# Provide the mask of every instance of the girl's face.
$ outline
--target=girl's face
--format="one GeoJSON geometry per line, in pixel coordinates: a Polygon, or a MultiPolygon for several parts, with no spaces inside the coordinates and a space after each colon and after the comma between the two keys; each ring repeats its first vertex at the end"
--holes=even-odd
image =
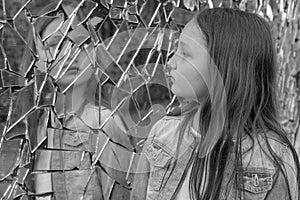
{"type": "Polygon", "coordinates": [[[186,99],[193,100],[199,102],[202,98],[208,94],[206,83],[209,76],[209,67],[210,57],[207,51],[206,42],[202,33],[195,19],[192,19],[185,27],[182,32],[179,38],[178,43],[178,47],[173,57],[169,60],[168,65],[171,71],[170,76],[172,84],[171,89],[173,93],[177,96],[182,97],[186,99]]]}
{"type": "MultiPolygon", "coordinates": [[[[88,51],[82,49],[74,61],[68,69],[62,76],[60,74],[57,83],[61,86],[65,87],[69,85],[75,78],[79,76],[79,74],[85,70],[83,74],[77,79],[74,85],[79,85],[86,84],[92,75],[93,71],[91,64],[92,54],[91,56],[92,49],[92,45],[90,45],[85,49],[88,51]]],[[[47,57],[50,55],[54,55],[57,46],[61,40],[66,30],[66,26],[63,25],[58,31],[57,28],[61,23],[61,19],[55,19],[49,23],[43,32],[43,36],[52,35],[46,39],[43,46],[38,40],[37,47],[40,58],[41,61],[47,61],[47,57]]],[[[61,68],[61,73],[63,73],[71,62],[74,56],[72,54],[76,48],[72,48],[71,53],[63,65],[62,70],[61,68]]],[[[80,30],[75,29],[73,35],[77,35],[74,37],[83,37],[84,33],[81,33],[80,30]]],[[[67,47],[66,43],[71,41],[65,41],[67,42],[62,46],[61,51],[65,51],[67,47]]],[[[69,6],[64,7],[68,11],[73,11],[73,8],[69,6]]],[[[62,58],[59,64],[63,62],[62,58]]]]}

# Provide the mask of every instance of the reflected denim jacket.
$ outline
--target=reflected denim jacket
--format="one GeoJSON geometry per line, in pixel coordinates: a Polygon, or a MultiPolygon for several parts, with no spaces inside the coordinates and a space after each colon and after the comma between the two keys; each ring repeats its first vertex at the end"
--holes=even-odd
{"type": "MultiPolygon", "coordinates": [[[[242,146],[243,158],[242,156],[243,168],[243,173],[234,170],[234,152],[230,151],[223,177],[219,200],[226,200],[242,199],[247,200],[259,200],[263,199],[272,200],[289,200],[288,191],[289,186],[292,196],[292,200],[298,199],[298,189],[296,175],[296,167],[291,153],[287,146],[271,134],[267,134],[269,143],[274,152],[282,159],[287,175],[288,183],[285,182],[283,174],[275,166],[270,158],[270,153],[267,149],[266,142],[258,136],[254,142],[248,136],[243,138],[242,146]],[[231,175],[237,175],[243,183],[244,187],[235,183],[231,175]],[[245,196],[241,198],[238,191],[244,192],[245,196]]],[[[148,138],[141,153],[135,177],[133,183],[133,189],[131,195],[131,200],[167,200],[174,199],[184,179],[191,161],[192,152],[195,147],[195,141],[191,133],[185,132],[177,161],[174,164],[178,137],[178,131],[176,131],[180,122],[180,117],[166,116],[155,124],[152,128],[148,138]],[[171,170],[174,165],[174,170],[171,174],[171,170]]]]}

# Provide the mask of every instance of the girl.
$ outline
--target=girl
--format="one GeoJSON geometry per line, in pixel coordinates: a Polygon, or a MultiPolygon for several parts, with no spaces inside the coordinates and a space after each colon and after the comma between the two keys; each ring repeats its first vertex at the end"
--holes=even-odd
{"type": "MultiPolygon", "coordinates": [[[[35,154],[35,161],[33,165],[34,187],[34,194],[39,199],[104,199],[109,196],[113,199],[128,198],[130,192],[127,188],[115,186],[117,182],[126,182],[124,172],[120,173],[118,169],[127,169],[129,164],[118,160],[122,159],[129,162],[130,159],[117,153],[112,141],[122,143],[126,148],[130,146],[129,138],[124,133],[118,117],[111,117],[111,111],[104,106],[109,107],[107,99],[101,97],[101,108],[99,108],[99,99],[96,92],[99,88],[99,77],[94,73],[93,64],[95,60],[95,50],[93,44],[84,44],[90,33],[80,23],[83,18],[82,10],[72,3],[66,2],[60,5],[64,14],[59,17],[40,17],[35,23],[36,37],[31,39],[32,47],[34,42],[40,59],[36,62],[35,77],[36,85],[41,85],[38,81],[38,75],[43,73],[48,79],[53,78],[60,92],[57,95],[54,109],[40,107],[41,115],[37,118],[28,117],[28,124],[30,128],[37,126],[36,133],[29,133],[33,135],[36,134],[38,144],[48,141],[37,147],[35,154]],[[94,165],[97,161],[101,162],[101,167],[94,165]],[[100,150],[104,152],[102,156],[97,157],[100,150]],[[111,166],[113,162],[122,166],[111,166]],[[99,129],[105,121],[105,126],[99,129]]],[[[43,10],[54,10],[56,4],[50,4],[43,10]]]]}
{"type": "MultiPolygon", "coordinates": [[[[37,32],[35,42],[39,58],[37,64],[37,69],[41,71],[49,71],[51,75],[56,78],[56,82],[61,92],[57,97],[55,107],[57,113],[61,124],[51,119],[51,128],[44,129],[48,126],[42,120],[38,127],[38,141],[42,141],[47,136],[47,150],[37,149],[34,170],[41,173],[36,173],[35,182],[35,191],[37,195],[52,194],[47,197],[41,197],[37,199],[51,199],[51,196],[57,199],[78,199],[84,195],[88,199],[94,199],[102,194],[100,193],[101,187],[97,180],[97,176],[93,175],[90,181],[88,180],[91,173],[91,160],[89,156],[94,150],[95,146],[92,142],[96,138],[91,129],[99,127],[99,112],[94,101],[97,84],[95,77],[93,77],[92,60],[92,54],[93,46],[89,45],[79,49],[80,52],[76,55],[76,45],[73,44],[71,52],[68,48],[71,44],[71,40],[62,40],[66,31],[70,35],[74,35],[73,42],[88,36],[88,32],[84,29],[80,29],[78,25],[80,18],[79,14],[72,22],[72,15],[67,22],[62,17],[54,18],[40,18],[35,24],[37,32]],[[60,53],[55,52],[57,48],[62,41],[60,53]],[[66,170],[63,173],[51,172],[56,170],[66,170]],[[68,32],[68,26],[71,26],[73,32],[68,32]],[[84,189],[88,185],[86,194],[84,194],[84,189]],[[52,62],[51,66],[47,62],[52,62]],[[45,129],[47,134],[43,134],[45,129]],[[54,66],[50,71],[50,67],[54,66]],[[76,115],[69,114],[76,113],[76,115]]],[[[68,4],[63,4],[62,8],[68,16],[75,9],[74,5],[68,4]]],[[[55,114],[51,112],[52,119],[55,114]]],[[[46,111],[43,115],[48,115],[46,111]]]]}
{"type": "Polygon", "coordinates": [[[294,149],[288,139],[278,120],[276,100],[276,54],[270,28],[267,22],[256,14],[225,8],[215,8],[202,11],[186,25],[181,34],[178,43],[178,48],[168,64],[172,84],[171,89],[173,93],[184,100],[181,106],[181,116],[166,116],[154,125],[144,146],[139,162],[137,173],[135,177],[131,199],[194,199],[221,200],[245,199],[250,200],[265,199],[280,200],[285,199],[294,200],[299,199],[299,162],[294,149]]]}

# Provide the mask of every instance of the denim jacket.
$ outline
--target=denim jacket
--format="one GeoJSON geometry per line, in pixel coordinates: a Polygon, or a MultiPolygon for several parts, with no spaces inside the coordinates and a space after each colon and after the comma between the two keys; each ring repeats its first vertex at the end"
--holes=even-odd
{"type": "MultiPolygon", "coordinates": [[[[48,194],[53,194],[51,199],[62,200],[69,199],[75,200],[79,199],[90,200],[102,200],[108,198],[112,200],[119,199],[129,199],[129,189],[117,185],[114,179],[126,186],[126,173],[129,165],[130,157],[120,148],[116,148],[114,144],[108,141],[108,136],[113,140],[127,147],[131,145],[128,136],[124,134],[116,123],[117,117],[109,119],[103,128],[106,133],[105,135],[99,128],[99,110],[101,113],[101,124],[111,115],[111,111],[101,106],[101,110],[96,106],[85,103],[80,118],[71,116],[65,119],[64,127],[69,129],[63,129],[56,119],[54,114],[51,110],[51,126],[56,128],[47,128],[46,124],[43,124],[45,120],[40,123],[38,135],[41,138],[45,137],[47,130],[48,140],[47,148],[51,151],[40,150],[36,157],[34,171],[48,170],[52,173],[35,173],[35,188],[31,189],[36,195],[48,194]],[[101,164],[102,168],[97,165],[93,168],[92,163],[100,151],[103,151],[98,160],[101,164]],[[39,185],[49,185],[40,189],[39,185]]],[[[42,197],[40,199],[47,199],[42,197]]]]}
{"type": "MultiPolygon", "coordinates": [[[[254,141],[248,137],[244,137],[242,143],[242,153],[243,170],[242,174],[234,170],[234,152],[230,151],[227,161],[221,186],[220,196],[219,200],[230,200],[239,199],[239,190],[245,193],[244,200],[259,200],[263,199],[272,200],[285,200],[289,199],[288,192],[288,186],[292,195],[292,200],[298,199],[298,189],[296,175],[296,167],[291,153],[287,146],[276,138],[274,134],[268,133],[268,141],[273,151],[283,160],[283,164],[287,173],[288,185],[285,181],[283,174],[275,166],[270,158],[270,153],[267,149],[267,145],[259,135],[254,141]],[[237,173],[243,182],[244,187],[237,185],[231,177],[237,173]]],[[[185,132],[177,160],[172,173],[170,173],[174,164],[176,147],[179,134],[177,130],[180,121],[180,117],[166,116],[155,124],[152,129],[141,153],[137,170],[133,183],[133,189],[131,195],[131,200],[166,200],[175,199],[178,192],[190,166],[192,153],[195,146],[195,142],[194,138],[189,132],[185,132]]]]}

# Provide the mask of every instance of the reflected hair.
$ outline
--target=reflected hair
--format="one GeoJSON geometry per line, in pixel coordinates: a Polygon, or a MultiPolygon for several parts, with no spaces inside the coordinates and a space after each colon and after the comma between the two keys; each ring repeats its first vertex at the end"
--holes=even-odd
{"type": "MultiPolygon", "coordinates": [[[[37,18],[35,22],[34,23],[34,29],[32,24],[32,27],[27,34],[27,40],[26,38],[28,48],[25,49],[20,67],[20,70],[24,70],[30,66],[31,71],[33,69],[32,65],[35,64],[35,59],[32,57],[34,57],[35,47],[34,36],[37,32],[37,34],[42,35],[45,28],[56,18],[50,17],[46,17],[48,18],[44,17],[47,16],[47,13],[55,11],[55,10],[57,6],[57,2],[51,2],[45,6],[41,8],[42,7],[36,7],[38,8],[34,9],[38,11],[38,16],[42,16],[38,18],[37,18]]],[[[64,0],[62,4],[60,5],[70,5],[75,7],[75,3],[70,0],[64,0]]],[[[78,20],[79,19],[83,19],[83,12],[79,9],[77,13],[78,20]]],[[[26,74],[30,76],[30,73],[26,74]]],[[[26,77],[29,78],[31,77],[26,77]]]]}
{"type": "MultiPolygon", "coordinates": [[[[41,14],[42,16],[38,18],[34,24],[34,29],[31,29],[27,37],[27,44],[29,48],[26,49],[23,55],[22,60],[20,67],[21,70],[24,70],[28,68],[32,71],[27,71],[27,77],[29,81],[34,77],[28,77],[33,75],[33,71],[34,67],[32,65],[36,64],[36,60],[34,57],[35,45],[34,38],[34,34],[39,34],[41,37],[43,34],[43,32],[50,23],[57,18],[50,17],[46,17],[45,12],[53,12],[57,6],[57,2],[53,3],[53,2],[46,5],[48,6],[43,7],[39,13],[39,17],[41,14]]],[[[107,108],[110,108],[109,97],[107,93],[107,88],[106,90],[108,84],[103,84],[102,87],[98,81],[99,77],[93,73],[88,83],[87,88],[95,88],[95,90],[87,90],[87,96],[92,97],[88,99],[92,104],[101,106],[100,104],[107,108]]],[[[85,14],[86,10],[80,8],[77,12],[76,15],[79,21],[85,19],[85,14]]],[[[77,6],[78,2],[71,0],[64,0],[61,5],[67,5],[71,6],[75,8],[77,6]]],[[[65,12],[62,7],[63,12],[65,12]]],[[[39,9],[41,8],[37,8],[37,10],[39,9]]]]}

